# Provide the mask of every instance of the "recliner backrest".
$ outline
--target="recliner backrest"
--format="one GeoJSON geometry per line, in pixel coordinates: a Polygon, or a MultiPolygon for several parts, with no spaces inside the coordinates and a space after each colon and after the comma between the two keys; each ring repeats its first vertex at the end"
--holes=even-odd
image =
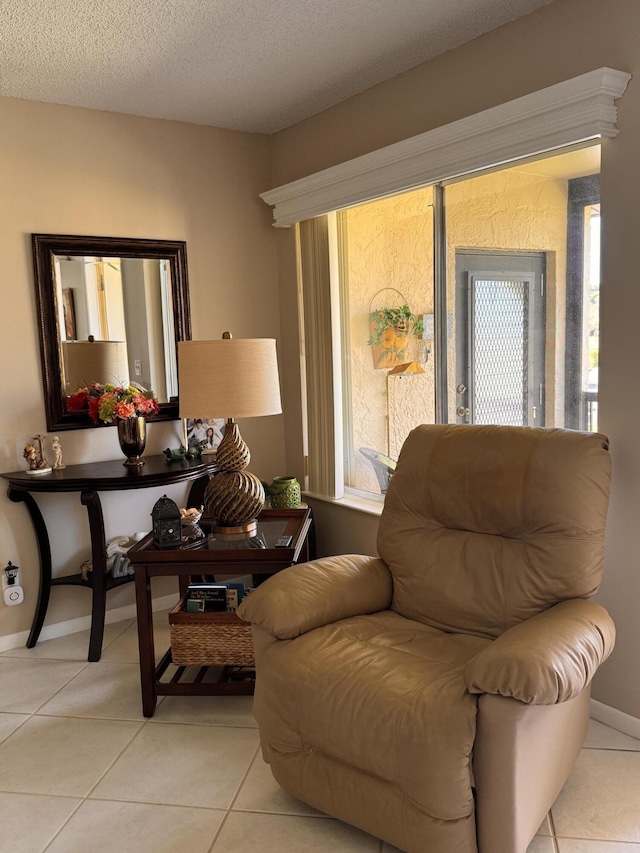
{"type": "Polygon", "coordinates": [[[443,630],[491,637],[563,600],[591,596],[597,591],[602,575],[605,524],[609,498],[610,462],[607,439],[603,435],[562,429],[464,425],[422,425],[411,432],[405,442],[388,489],[378,535],[378,552],[392,572],[394,587],[392,609],[410,618],[443,630]]]}

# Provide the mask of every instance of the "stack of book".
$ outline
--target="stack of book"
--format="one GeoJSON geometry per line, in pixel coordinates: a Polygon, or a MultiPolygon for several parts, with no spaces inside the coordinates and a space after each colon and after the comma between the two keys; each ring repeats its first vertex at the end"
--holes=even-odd
{"type": "Polygon", "coordinates": [[[186,612],[235,612],[239,604],[249,591],[243,582],[228,582],[226,583],[192,583],[188,585],[185,606],[186,612]]]}

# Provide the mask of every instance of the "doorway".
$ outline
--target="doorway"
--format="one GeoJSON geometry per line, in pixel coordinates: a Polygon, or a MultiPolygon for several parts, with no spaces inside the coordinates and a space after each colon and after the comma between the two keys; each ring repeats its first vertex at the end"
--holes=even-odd
{"type": "Polygon", "coordinates": [[[545,253],[456,250],[456,291],[455,295],[456,343],[456,423],[497,424],[520,426],[545,426],[544,378],[545,324],[544,297],[545,253]]]}

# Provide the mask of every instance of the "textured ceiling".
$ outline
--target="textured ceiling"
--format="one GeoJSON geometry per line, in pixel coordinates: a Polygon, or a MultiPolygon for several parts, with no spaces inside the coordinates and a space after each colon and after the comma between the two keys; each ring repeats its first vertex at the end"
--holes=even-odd
{"type": "Polygon", "coordinates": [[[285,128],[426,60],[546,4],[553,0],[314,0],[54,0],[0,0],[0,95],[4,95],[267,133],[285,128]]]}

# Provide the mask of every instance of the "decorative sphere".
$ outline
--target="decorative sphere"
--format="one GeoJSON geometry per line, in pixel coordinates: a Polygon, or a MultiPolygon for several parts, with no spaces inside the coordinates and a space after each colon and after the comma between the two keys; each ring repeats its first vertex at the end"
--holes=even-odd
{"type": "Polygon", "coordinates": [[[204,499],[206,509],[208,514],[212,515],[217,523],[226,526],[237,526],[245,524],[255,519],[263,507],[265,499],[265,493],[261,482],[257,476],[245,471],[224,471],[215,475],[209,482],[205,490],[204,499]]]}

